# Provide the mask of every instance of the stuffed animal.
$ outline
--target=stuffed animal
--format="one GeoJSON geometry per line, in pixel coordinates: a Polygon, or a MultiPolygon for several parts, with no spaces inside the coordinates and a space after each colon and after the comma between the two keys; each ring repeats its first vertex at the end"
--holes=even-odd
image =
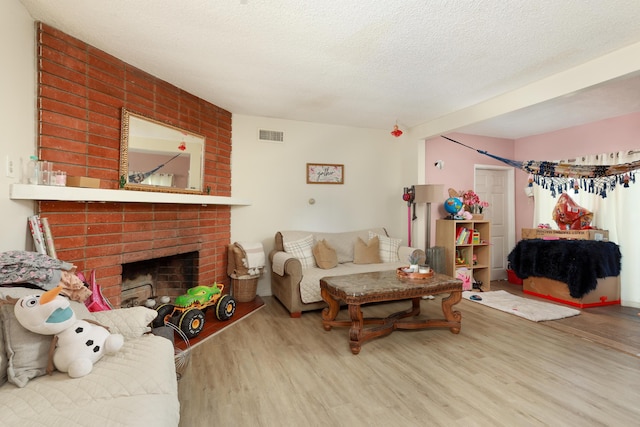
{"type": "Polygon", "coordinates": [[[456,214],[456,218],[467,220],[469,220],[473,219],[473,214],[472,214],[463,208],[456,214]]]}
{"type": "Polygon", "coordinates": [[[112,334],[105,328],[85,320],[78,320],[70,306],[69,300],[57,294],[63,289],[59,286],[40,295],[31,295],[20,298],[15,304],[14,309],[16,318],[21,325],[32,332],[45,335],[55,335],[51,345],[50,360],[47,372],[51,373],[53,367],[62,372],[67,372],[70,377],[75,378],[85,376],[91,372],[95,363],[105,354],[112,354],[120,350],[124,342],[123,336],[119,334],[112,334]]]}

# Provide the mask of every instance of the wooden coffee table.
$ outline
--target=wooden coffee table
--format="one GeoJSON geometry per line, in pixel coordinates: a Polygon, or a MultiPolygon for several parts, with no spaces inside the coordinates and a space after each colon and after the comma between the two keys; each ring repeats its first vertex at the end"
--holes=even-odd
{"type": "Polygon", "coordinates": [[[452,333],[459,334],[461,327],[461,312],[451,310],[462,298],[462,281],[442,274],[436,274],[427,280],[408,280],[398,278],[395,270],[387,271],[327,277],[322,278],[320,282],[322,298],[328,303],[328,307],[322,311],[322,327],[329,332],[333,326],[350,326],[349,335],[349,344],[353,354],[358,354],[363,343],[374,338],[385,336],[397,329],[449,328],[452,333]],[[412,307],[406,310],[394,313],[384,318],[364,318],[360,305],[369,303],[411,299],[412,307]],[[417,317],[420,313],[420,303],[423,296],[435,295],[449,293],[442,301],[443,319],[428,319],[417,317]],[[340,307],[341,301],[347,304],[350,320],[336,320],[340,307]],[[376,325],[365,329],[364,325],[376,325]]]}

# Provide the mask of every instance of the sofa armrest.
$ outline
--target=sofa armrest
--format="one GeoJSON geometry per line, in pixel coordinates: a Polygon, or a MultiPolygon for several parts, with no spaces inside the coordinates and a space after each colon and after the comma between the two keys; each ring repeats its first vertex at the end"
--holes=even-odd
{"type": "Polygon", "coordinates": [[[424,264],[426,261],[426,255],[425,251],[419,248],[408,247],[404,246],[400,246],[398,249],[398,256],[400,261],[408,263],[408,259],[410,255],[414,254],[418,256],[419,260],[419,264],[424,264]]]}
{"type": "Polygon", "coordinates": [[[299,259],[296,258],[290,254],[283,251],[272,250],[270,253],[268,258],[271,265],[271,271],[280,276],[293,276],[296,283],[298,284],[302,277],[302,265],[299,259]]]}
{"type": "Polygon", "coordinates": [[[275,249],[270,252],[268,257],[271,268],[271,289],[272,293],[287,309],[291,314],[292,317],[300,317],[303,304],[301,299],[299,286],[303,276],[302,267],[300,260],[285,252],[275,249]]]}

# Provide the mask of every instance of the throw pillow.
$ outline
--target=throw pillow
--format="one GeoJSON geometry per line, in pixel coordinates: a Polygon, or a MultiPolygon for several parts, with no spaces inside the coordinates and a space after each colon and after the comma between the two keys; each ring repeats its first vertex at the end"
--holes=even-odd
{"type": "Polygon", "coordinates": [[[10,304],[3,304],[0,308],[0,314],[3,324],[5,343],[7,358],[7,373],[8,381],[21,388],[26,386],[30,379],[46,374],[46,370],[50,345],[53,337],[39,334],[29,331],[19,324],[14,314],[14,306],[10,304]]]}
{"type": "Polygon", "coordinates": [[[354,264],[366,264],[381,263],[380,255],[379,250],[379,239],[377,235],[367,242],[366,244],[359,236],[354,246],[354,264]]]}
{"type": "Polygon", "coordinates": [[[132,339],[140,337],[151,330],[150,323],[157,317],[158,311],[142,306],[125,308],[91,313],[94,320],[103,326],[107,327],[112,334],[117,333],[121,334],[128,339],[132,339]]]}
{"type": "Polygon", "coordinates": [[[323,239],[318,242],[313,248],[313,253],[316,263],[320,269],[330,269],[336,267],[338,263],[337,254],[335,250],[323,239]]]}
{"type": "Polygon", "coordinates": [[[396,262],[400,261],[398,255],[398,250],[402,241],[401,239],[392,238],[374,233],[371,231],[369,231],[369,237],[370,239],[376,235],[379,239],[379,247],[380,257],[383,262],[396,262]]]}
{"type": "Polygon", "coordinates": [[[243,252],[238,246],[234,244],[232,250],[234,259],[235,269],[234,273],[238,276],[248,275],[248,268],[244,265],[243,260],[243,252]]]}
{"type": "Polygon", "coordinates": [[[313,244],[314,242],[313,235],[308,235],[307,237],[297,240],[283,243],[285,251],[300,260],[303,269],[315,267],[315,262],[313,252],[313,244]]]}

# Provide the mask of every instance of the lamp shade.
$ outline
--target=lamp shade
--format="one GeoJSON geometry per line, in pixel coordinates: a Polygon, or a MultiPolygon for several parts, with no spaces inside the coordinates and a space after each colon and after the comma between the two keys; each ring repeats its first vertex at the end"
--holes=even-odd
{"type": "Polygon", "coordinates": [[[427,184],[425,185],[415,185],[415,190],[414,203],[432,203],[443,202],[446,198],[444,194],[444,184],[427,184]]]}

